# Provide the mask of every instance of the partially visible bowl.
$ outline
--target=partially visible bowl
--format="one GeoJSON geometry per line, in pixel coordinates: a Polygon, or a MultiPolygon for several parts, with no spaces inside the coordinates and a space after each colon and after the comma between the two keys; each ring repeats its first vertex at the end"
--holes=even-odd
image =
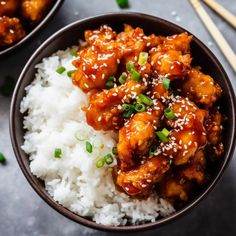
{"type": "Polygon", "coordinates": [[[222,97],[220,101],[223,110],[222,111],[228,118],[225,128],[225,135],[223,139],[225,150],[225,154],[218,163],[212,170],[212,176],[209,182],[194,199],[189,202],[181,209],[174,214],[170,216],[152,223],[148,223],[136,226],[126,226],[118,227],[106,226],[97,224],[89,219],[80,216],[70,211],[53,200],[51,196],[46,191],[42,182],[31,173],[29,166],[29,158],[21,148],[23,141],[24,132],[23,125],[23,116],[20,112],[20,103],[25,94],[25,87],[31,83],[34,78],[35,71],[35,65],[39,63],[43,58],[48,56],[60,49],[65,49],[70,46],[77,44],[79,38],[83,38],[83,34],[85,30],[95,28],[104,23],[108,24],[116,31],[122,31],[124,23],[142,27],[147,34],[152,33],[159,35],[170,35],[187,31],[182,28],[172,23],[156,17],[138,13],[121,12],[123,13],[112,13],[85,19],[73,23],[60,30],[43,43],[33,55],[28,62],[22,72],[16,86],[12,100],[10,115],[10,127],[11,139],[15,154],[22,171],[36,192],[52,207],[63,215],[77,222],[92,228],[106,231],[119,232],[131,232],[145,230],[160,226],[169,222],[188,212],[195,206],[211,191],[222,175],[232,156],[235,143],[235,95],[230,81],[220,63],[209,49],[198,39],[195,36],[191,45],[191,49],[194,60],[197,64],[201,66],[204,72],[211,75],[219,83],[223,90],[222,97]]]}
{"type": "Polygon", "coordinates": [[[38,24],[28,33],[27,34],[26,36],[16,43],[10,46],[5,48],[2,50],[0,50],[0,57],[9,53],[23,45],[23,44],[39,32],[52,18],[59,9],[64,1],[65,0],[56,0],[54,4],[53,5],[50,10],[38,24]]]}

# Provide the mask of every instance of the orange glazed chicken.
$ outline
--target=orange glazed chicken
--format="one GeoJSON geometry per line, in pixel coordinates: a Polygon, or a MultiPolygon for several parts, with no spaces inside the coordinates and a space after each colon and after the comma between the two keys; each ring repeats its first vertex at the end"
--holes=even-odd
{"type": "Polygon", "coordinates": [[[87,123],[95,129],[105,131],[110,130],[117,133],[118,139],[114,154],[117,159],[117,163],[113,170],[113,178],[117,188],[132,197],[141,198],[146,198],[155,191],[160,195],[174,204],[186,202],[198,188],[207,183],[209,174],[208,170],[210,165],[222,155],[224,151],[222,140],[224,116],[220,113],[220,108],[216,103],[222,92],[221,88],[213,78],[202,71],[200,67],[192,67],[191,43],[192,37],[186,33],[170,36],[146,35],[142,28],[125,25],[123,32],[117,33],[110,27],[103,24],[100,28],[86,31],[85,36],[86,41],[76,54],[76,59],[72,62],[76,69],[72,76],[72,82],[89,95],[90,103],[84,110],[86,114],[87,123]]]}
{"type": "Polygon", "coordinates": [[[0,49],[11,45],[19,41],[29,32],[30,32],[37,23],[42,20],[45,15],[48,11],[52,4],[53,4],[54,0],[1,0],[0,3],[0,49]]]}

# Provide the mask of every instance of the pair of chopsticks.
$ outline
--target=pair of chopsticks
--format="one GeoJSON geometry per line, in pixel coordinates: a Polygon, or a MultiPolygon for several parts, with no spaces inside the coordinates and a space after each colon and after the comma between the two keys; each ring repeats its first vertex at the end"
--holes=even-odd
{"type": "MultiPolygon", "coordinates": [[[[199,0],[190,0],[190,1],[192,5],[210,33],[216,42],[228,61],[236,73],[236,55],[222,34],[219,30],[216,25],[205,10],[201,4],[199,0]]],[[[236,28],[236,17],[220,5],[213,0],[202,0],[209,6],[235,28],[236,28]]]]}

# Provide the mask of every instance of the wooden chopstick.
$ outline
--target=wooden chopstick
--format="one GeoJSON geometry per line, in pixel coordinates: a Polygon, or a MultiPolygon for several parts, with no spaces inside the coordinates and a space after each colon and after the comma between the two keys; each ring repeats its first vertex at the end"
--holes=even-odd
{"type": "Polygon", "coordinates": [[[236,28],[236,16],[234,15],[219,4],[213,0],[203,0],[206,4],[216,12],[222,17],[235,28],[236,28]]]}
{"type": "Polygon", "coordinates": [[[208,14],[202,6],[199,1],[200,0],[190,0],[191,3],[206,27],[209,31],[221,50],[230,64],[236,73],[236,56],[234,52],[221,33],[217,27],[208,14]]]}

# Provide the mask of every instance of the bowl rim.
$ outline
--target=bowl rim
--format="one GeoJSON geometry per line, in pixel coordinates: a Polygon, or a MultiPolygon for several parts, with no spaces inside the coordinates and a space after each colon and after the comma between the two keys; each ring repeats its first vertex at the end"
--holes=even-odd
{"type": "Polygon", "coordinates": [[[38,23],[35,28],[31,31],[24,37],[19,41],[11,46],[4,48],[6,49],[0,50],[0,57],[12,52],[16,49],[20,47],[26,42],[29,40],[43,28],[43,26],[47,24],[53,17],[59,9],[64,1],[65,0],[56,0],[53,6],[43,19],[43,20],[38,23]]]}
{"type": "MultiPolygon", "coordinates": [[[[233,135],[229,143],[229,148],[225,153],[224,158],[225,158],[219,171],[211,183],[202,193],[183,208],[172,215],[154,222],[146,223],[142,225],[122,226],[117,227],[98,224],[75,213],[69,210],[52,199],[48,193],[46,194],[38,187],[32,178],[32,173],[26,169],[20,154],[20,146],[17,145],[16,133],[14,129],[15,125],[14,116],[15,118],[15,110],[20,86],[23,81],[26,72],[31,63],[45,47],[67,30],[81,24],[85,24],[90,21],[102,18],[106,16],[112,17],[114,15],[122,17],[140,17],[152,21],[158,21],[164,24],[168,24],[177,29],[183,31],[190,33],[193,37],[195,41],[214,62],[219,68],[225,79],[228,90],[229,100],[232,105],[232,113],[235,118],[236,100],[233,88],[230,80],[218,59],[216,57],[204,43],[198,39],[195,35],[181,27],[167,20],[165,20],[156,16],[146,14],[138,12],[128,11],[124,11],[120,12],[112,12],[98,15],[78,20],[69,24],[62,28],[51,36],[40,46],[37,49],[25,65],[20,75],[13,94],[10,109],[10,119],[9,121],[10,135],[13,148],[17,161],[23,173],[30,184],[33,188],[44,201],[58,212],[68,218],[87,227],[108,232],[135,232],[148,230],[162,226],[173,221],[189,212],[192,209],[212,191],[216,184],[221,178],[233,155],[236,142],[236,137],[233,135]]],[[[232,130],[232,135],[235,134],[236,125],[235,124],[235,119],[233,119],[232,130]]]]}

